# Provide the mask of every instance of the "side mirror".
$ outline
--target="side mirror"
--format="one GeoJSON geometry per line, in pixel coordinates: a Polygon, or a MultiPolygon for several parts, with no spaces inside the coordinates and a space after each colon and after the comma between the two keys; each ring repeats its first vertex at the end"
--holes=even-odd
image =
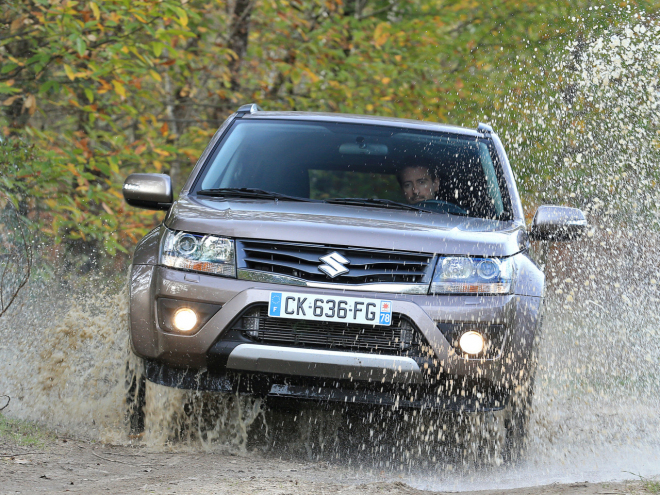
{"type": "Polygon", "coordinates": [[[531,240],[546,241],[569,241],[577,238],[584,234],[588,227],[584,214],[580,209],[567,207],[543,205],[539,207],[532,222],[530,236],[531,240]]]}
{"type": "Polygon", "coordinates": [[[167,210],[172,206],[173,200],[173,195],[171,179],[168,175],[162,174],[154,174],[136,173],[128,176],[124,183],[122,191],[124,198],[129,205],[136,207],[154,210],[167,210]]]}

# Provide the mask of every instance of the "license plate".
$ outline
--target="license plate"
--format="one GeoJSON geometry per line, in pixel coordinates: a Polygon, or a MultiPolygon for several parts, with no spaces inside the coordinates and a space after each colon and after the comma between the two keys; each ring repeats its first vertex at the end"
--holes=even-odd
{"type": "Polygon", "coordinates": [[[270,317],[274,317],[318,321],[327,321],[390,326],[392,319],[392,304],[389,300],[349,297],[342,297],[284,292],[271,292],[270,297],[268,313],[270,317]]]}

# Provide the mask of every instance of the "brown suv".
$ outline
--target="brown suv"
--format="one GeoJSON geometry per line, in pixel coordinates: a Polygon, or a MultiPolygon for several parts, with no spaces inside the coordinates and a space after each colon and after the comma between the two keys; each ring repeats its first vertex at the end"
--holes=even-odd
{"type": "Polygon", "coordinates": [[[134,353],[143,360],[146,379],[166,386],[227,392],[238,391],[272,397],[371,404],[390,407],[485,412],[507,408],[512,412],[511,431],[524,429],[524,410],[529,401],[534,368],[533,347],[538,330],[544,290],[544,275],[529,255],[530,240],[567,240],[581,233],[587,225],[581,210],[551,206],[540,207],[528,233],[511,168],[500,140],[489,126],[480,124],[476,130],[432,123],[355,115],[263,111],[255,105],[245,105],[220,126],[175,202],[168,175],[132,174],[124,184],[124,198],[135,207],[169,210],[164,222],[137,244],[131,275],[130,333],[134,353]]]}

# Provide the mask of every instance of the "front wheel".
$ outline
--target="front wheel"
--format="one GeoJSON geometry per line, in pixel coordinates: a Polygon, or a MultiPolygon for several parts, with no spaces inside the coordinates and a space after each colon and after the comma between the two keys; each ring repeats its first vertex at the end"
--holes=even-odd
{"type": "Polygon", "coordinates": [[[146,383],[144,368],[144,363],[141,358],[131,354],[127,360],[125,371],[125,415],[129,437],[136,437],[140,436],[144,433],[145,425],[146,383]]]}
{"type": "Polygon", "coordinates": [[[506,462],[514,463],[520,460],[524,455],[527,445],[527,441],[534,390],[534,373],[531,373],[527,379],[523,383],[520,388],[514,391],[510,399],[505,420],[506,434],[506,440],[503,452],[503,457],[506,462]]]}
{"type": "Polygon", "coordinates": [[[469,412],[459,413],[456,418],[457,431],[456,438],[462,451],[462,458],[464,462],[474,463],[478,465],[496,465],[516,463],[524,457],[527,441],[534,387],[534,376],[532,372],[511,394],[504,409],[499,411],[469,412]]]}

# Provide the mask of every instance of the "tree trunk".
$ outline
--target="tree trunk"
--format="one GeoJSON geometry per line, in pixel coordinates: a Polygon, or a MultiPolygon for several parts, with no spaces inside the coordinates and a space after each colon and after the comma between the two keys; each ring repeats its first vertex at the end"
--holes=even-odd
{"type": "MultiPolygon", "coordinates": [[[[229,63],[228,66],[230,73],[230,92],[237,92],[241,86],[239,74],[243,58],[247,52],[250,20],[251,15],[254,4],[252,0],[235,0],[229,27],[228,40],[228,48],[234,52],[235,56],[229,63]]],[[[238,103],[227,98],[222,98],[213,114],[213,118],[219,121],[223,121],[227,113],[238,103]]]]}

